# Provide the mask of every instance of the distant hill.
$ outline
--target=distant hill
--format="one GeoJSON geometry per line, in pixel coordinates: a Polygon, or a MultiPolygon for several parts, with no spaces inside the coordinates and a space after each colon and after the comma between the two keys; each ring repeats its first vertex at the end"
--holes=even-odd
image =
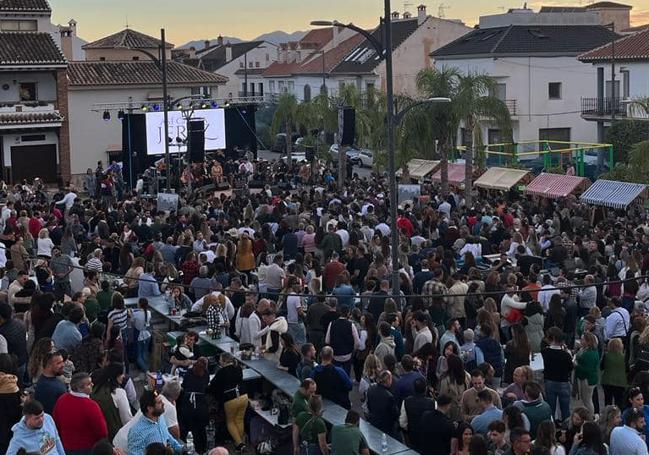
{"type": "MultiPolygon", "coordinates": [[[[297,31],[292,33],[288,33],[283,31],[275,31],[263,34],[251,41],[267,41],[274,44],[278,44],[291,41],[296,41],[302,38],[307,33],[304,31],[297,31]]],[[[182,48],[188,48],[193,46],[197,49],[200,49],[204,47],[204,39],[202,40],[194,40],[179,47],[182,48]]],[[[230,42],[231,43],[239,43],[245,41],[239,38],[223,36],[224,43],[230,42]]],[[[213,38],[209,41],[214,44],[217,40],[217,38],[213,38]]]]}

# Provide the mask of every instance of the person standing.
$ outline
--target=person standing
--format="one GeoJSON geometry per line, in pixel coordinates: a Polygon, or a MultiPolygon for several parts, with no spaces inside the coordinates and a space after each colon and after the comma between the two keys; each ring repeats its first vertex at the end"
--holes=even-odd
{"type": "Polygon", "coordinates": [[[12,427],[13,436],[9,444],[6,455],[17,455],[20,453],[31,453],[53,455],[67,455],[64,448],[55,423],[52,417],[44,411],[43,405],[37,400],[33,399],[25,402],[22,412],[23,416],[21,420],[12,427]]]}
{"type": "Polygon", "coordinates": [[[300,444],[294,445],[293,450],[294,455],[329,455],[329,448],[327,444],[327,429],[325,421],[321,418],[322,410],[322,397],[315,395],[309,399],[308,410],[299,414],[296,418],[293,428],[293,441],[298,440],[300,444]]]}
{"type": "Polygon", "coordinates": [[[219,362],[221,366],[207,388],[207,392],[215,397],[218,401],[222,403],[225,411],[227,429],[234,441],[237,451],[242,451],[245,446],[243,441],[245,436],[244,421],[245,414],[248,404],[248,396],[245,392],[244,387],[242,370],[230,353],[225,352],[220,355],[219,362]]]}
{"type": "MultiPolygon", "coordinates": [[[[414,394],[405,399],[401,405],[399,420],[399,425],[408,436],[411,443],[417,448],[422,448],[427,435],[421,424],[424,414],[427,412],[435,410],[435,400],[426,396],[427,386],[426,380],[421,377],[414,380],[414,394]]],[[[438,400],[438,407],[440,406],[438,400]]]]}
{"type": "Polygon", "coordinates": [[[351,410],[347,412],[344,424],[333,426],[331,432],[331,451],[332,455],[368,455],[370,454],[367,442],[359,428],[360,415],[355,411],[351,410]]]}
{"type": "Polygon", "coordinates": [[[73,374],[70,384],[71,391],[62,395],[57,401],[53,413],[53,418],[60,432],[60,436],[67,455],[88,455],[96,443],[108,436],[107,425],[103,414],[97,403],[90,398],[93,385],[90,375],[83,372],[73,374]]]}
{"type": "Polygon", "coordinates": [[[64,350],[68,352],[73,352],[81,343],[82,339],[82,335],[79,329],[79,325],[83,320],[85,315],[82,307],[78,304],[65,304],[68,305],[72,305],[67,316],[67,318],[59,322],[56,327],[52,336],[52,339],[56,348],[60,350],[64,350]]]}
{"type": "Polygon", "coordinates": [[[4,337],[7,347],[7,351],[13,354],[17,357],[19,378],[20,380],[26,369],[28,360],[27,347],[27,342],[26,329],[24,323],[13,316],[13,310],[10,304],[6,303],[0,303],[0,336],[4,337]]]}
{"type": "Polygon", "coordinates": [[[338,309],[340,316],[329,324],[325,337],[325,343],[329,344],[333,349],[335,363],[344,369],[348,376],[351,376],[352,356],[354,350],[360,348],[360,339],[357,328],[349,319],[350,308],[346,306],[340,306],[338,309]]]}
{"type": "Polygon", "coordinates": [[[557,399],[561,412],[561,421],[564,421],[570,417],[571,375],[573,368],[572,356],[563,343],[563,334],[561,330],[555,327],[551,327],[547,332],[546,336],[551,345],[543,349],[541,353],[545,366],[544,370],[545,398],[549,405],[552,411],[552,415],[556,415],[557,399]]]}
{"type": "Polygon", "coordinates": [[[149,368],[149,356],[151,340],[151,334],[150,330],[152,313],[148,310],[149,304],[147,298],[141,297],[138,301],[138,311],[135,311],[133,317],[133,326],[137,331],[137,355],[136,362],[141,372],[146,373],[149,368]]]}
{"type": "Polygon", "coordinates": [[[369,414],[369,422],[381,431],[400,441],[400,436],[396,425],[399,415],[399,410],[396,397],[392,394],[391,389],[393,381],[392,374],[388,371],[383,371],[379,374],[377,383],[370,386],[367,392],[367,402],[369,414]]]}
{"type": "Polygon", "coordinates": [[[287,286],[289,293],[286,297],[287,315],[288,331],[292,336],[294,340],[299,346],[306,342],[306,329],[303,321],[305,316],[305,305],[303,305],[303,297],[299,296],[301,289],[300,281],[295,277],[291,276],[288,280],[289,282],[287,286]]]}
{"type": "Polygon", "coordinates": [[[352,389],[353,385],[349,375],[340,367],[334,365],[334,351],[329,345],[322,348],[320,356],[321,363],[314,368],[310,377],[317,383],[317,389],[323,398],[330,400],[346,409],[351,409],[351,403],[349,397],[349,393],[352,389]]]}
{"type": "Polygon", "coordinates": [[[594,413],[593,394],[593,389],[597,386],[599,373],[599,367],[600,361],[597,349],[597,338],[591,333],[587,332],[582,335],[581,348],[576,355],[576,362],[575,375],[578,381],[579,393],[585,408],[592,414],[594,413]]]}
{"type": "Polygon", "coordinates": [[[40,377],[36,383],[34,391],[34,399],[41,403],[46,413],[51,415],[54,409],[57,399],[67,391],[65,384],[58,378],[63,374],[65,363],[62,355],[57,351],[47,353],[43,359],[43,370],[40,377]]]}
{"type": "Polygon", "coordinates": [[[67,255],[63,255],[60,247],[54,246],[52,249],[52,254],[53,256],[50,262],[50,267],[54,277],[54,292],[57,297],[62,300],[64,295],[71,296],[72,292],[71,288],[70,275],[73,270],[73,266],[71,258],[67,255]]]}

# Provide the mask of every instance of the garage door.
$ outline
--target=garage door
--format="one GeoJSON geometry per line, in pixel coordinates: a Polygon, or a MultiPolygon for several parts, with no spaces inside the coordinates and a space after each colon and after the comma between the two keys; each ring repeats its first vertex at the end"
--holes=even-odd
{"type": "Polygon", "coordinates": [[[36,176],[48,183],[56,183],[57,179],[57,168],[56,145],[52,144],[48,145],[22,146],[11,147],[11,158],[12,176],[14,182],[19,182],[25,179],[32,181],[36,176]]]}

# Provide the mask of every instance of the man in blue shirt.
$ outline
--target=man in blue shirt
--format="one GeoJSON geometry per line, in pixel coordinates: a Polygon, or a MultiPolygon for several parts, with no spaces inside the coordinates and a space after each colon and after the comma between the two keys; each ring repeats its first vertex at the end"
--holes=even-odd
{"type": "Polygon", "coordinates": [[[146,447],[153,443],[161,443],[172,448],[175,454],[180,454],[182,451],[182,445],[169,433],[164,416],[164,405],[161,395],[154,391],[145,390],[139,401],[141,411],[143,415],[130,429],[128,435],[128,454],[142,455],[146,452],[146,447]]]}
{"type": "Polygon", "coordinates": [[[82,342],[82,335],[78,327],[85,315],[83,308],[78,304],[70,304],[72,306],[69,311],[67,319],[60,321],[53,332],[52,339],[57,349],[63,349],[70,353],[82,342]]]}
{"type": "Polygon", "coordinates": [[[138,298],[147,297],[153,297],[161,295],[160,287],[158,283],[153,275],[153,263],[147,263],[145,267],[145,271],[139,276],[138,293],[138,298]]]}
{"type": "Polygon", "coordinates": [[[478,394],[478,398],[483,409],[482,413],[474,417],[471,422],[475,432],[483,435],[487,434],[490,423],[496,420],[501,420],[503,412],[493,404],[493,398],[491,393],[488,389],[483,389],[478,394]]]}

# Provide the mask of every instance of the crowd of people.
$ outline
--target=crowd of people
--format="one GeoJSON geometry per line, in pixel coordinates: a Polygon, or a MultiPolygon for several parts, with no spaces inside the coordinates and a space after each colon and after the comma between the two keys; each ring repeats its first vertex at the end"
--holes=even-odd
{"type": "MultiPolygon", "coordinates": [[[[3,270],[0,327],[0,452],[64,454],[153,454],[169,452],[228,453],[219,443],[241,453],[254,448],[251,399],[237,355],[222,352],[212,379],[209,359],[202,355],[197,332],[187,331],[168,354],[168,372],[181,379],[150,385],[167,358],[156,340],[150,299],[165,295],[176,311],[199,316],[297,378],[302,386],[292,398],[292,433],[289,439],[294,454],[368,454],[369,446],[358,424],[362,417],[381,432],[423,454],[502,455],[614,455],[647,454],[649,405],[643,403],[649,388],[649,217],[639,205],[620,212],[587,205],[572,197],[556,200],[526,198],[515,190],[505,193],[475,192],[474,207],[465,207],[461,191],[442,194],[438,187],[423,185],[421,198],[401,203],[398,212],[398,245],[391,245],[386,176],[352,177],[339,189],[329,169],[308,169],[284,164],[282,178],[289,187],[181,194],[178,211],[158,212],[155,202],[124,189],[105,198],[99,183],[89,195],[70,188],[49,196],[27,184],[8,187],[0,215],[0,266],[3,270]],[[322,409],[330,402],[347,409],[345,421],[329,426],[322,409]],[[399,273],[399,291],[391,289],[392,271],[399,273]],[[83,273],[81,288],[71,277],[83,273]],[[138,301],[137,308],[125,304],[130,297],[138,301]],[[395,248],[399,263],[391,263],[395,248]]],[[[236,170],[249,180],[260,164],[254,160],[236,170]]],[[[106,175],[110,181],[120,170],[112,165],[106,175]]]]}

